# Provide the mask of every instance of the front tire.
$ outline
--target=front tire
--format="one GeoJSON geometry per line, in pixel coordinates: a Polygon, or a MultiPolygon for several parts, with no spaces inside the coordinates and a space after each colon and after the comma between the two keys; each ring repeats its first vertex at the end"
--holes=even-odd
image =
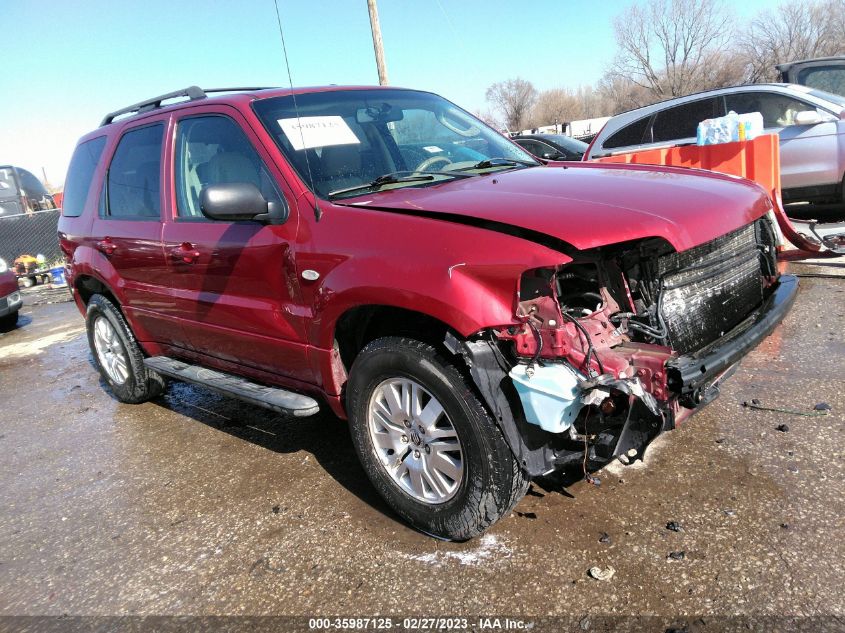
{"type": "Polygon", "coordinates": [[[14,329],[17,325],[19,314],[17,310],[15,312],[11,313],[0,318],[0,331],[8,331],[14,329]]]}
{"type": "Polygon", "coordinates": [[[463,541],[478,535],[511,510],[526,492],[529,483],[505,441],[500,430],[474,392],[466,378],[430,345],[409,338],[388,337],[374,340],[364,348],[354,362],[347,387],[347,407],[350,417],[352,438],[360,460],[372,483],[384,499],[401,517],[418,530],[445,539],[463,541]]]}
{"type": "Polygon", "coordinates": [[[163,377],[145,366],[143,362],[144,356],[123,316],[113,303],[103,295],[94,294],[89,301],[86,316],[86,322],[89,345],[96,365],[102,377],[118,400],[130,404],[138,404],[149,400],[161,394],[165,385],[163,377]]]}

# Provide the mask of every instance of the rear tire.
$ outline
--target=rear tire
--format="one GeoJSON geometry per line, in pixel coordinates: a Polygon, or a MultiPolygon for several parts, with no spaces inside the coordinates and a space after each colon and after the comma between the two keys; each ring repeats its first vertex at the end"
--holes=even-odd
{"type": "Polygon", "coordinates": [[[11,313],[0,318],[0,331],[7,331],[12,329],[16,327],[18,320],[19,312],[16,310],[15,312],[11,313]]]}
{"type": "Polygon", "coordinates": [[[347,407],[350,417],[352,439],[361,462],[375,488],[392,508],[415,529],[440,538],[462,541],[477,536],[510,511],[526,492],[530,483],[505,441],[500,430],[478,398],[465,376],[430,345],[409,338],[387,337],[373,341],[362,350],[352,366],[347,387],[347,407]]]}
{"type": "Polygon", "coordinates": [[[149,400],[161,394],[165,386],[164,378],[158,373],[148,369],[143,362],[144,355],[123,316],[113,303],[103,295],[94,294],[88,303],[86,322],[89,345],[96,365],[102,377],[114,395],[119,401],[130,404],[138,404],[149,400]]]}

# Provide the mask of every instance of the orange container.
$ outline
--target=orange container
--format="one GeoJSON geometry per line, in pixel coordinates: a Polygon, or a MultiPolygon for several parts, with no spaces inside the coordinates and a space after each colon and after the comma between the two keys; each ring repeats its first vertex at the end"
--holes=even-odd
{"type": "Polygon", "coordinates": [[[810,241],[796,231],[782,208],[778,135],[761,135],[753,140],[702,146],[693,145],[642,150],[636,152],[624,153],[593,159],[596,162],[645,164],[693,168],[702,169],[734,175],[756,181],[769,192],[779,226],[785,237],[802,250],[818,252],[820,245],[810,241]]]}

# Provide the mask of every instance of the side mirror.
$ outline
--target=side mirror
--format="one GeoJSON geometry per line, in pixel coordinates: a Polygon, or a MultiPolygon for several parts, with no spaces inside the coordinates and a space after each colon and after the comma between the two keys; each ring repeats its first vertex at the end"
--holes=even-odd
{"type": "Polygon", "coordinates": [[[801,111],[794,115],[794,125],[814,125],[820,123],[822,119],[821,115],[815,110],[808,110],[804,111],[801,111]]]}
{"type": "MultiPolygon", "coordinates": [[[[255,185],[251,183],[223,183],[210,185],[202,189],[199,200],[201,212],[207,217],[214,220],[229,221],[258,220],[263,221],[270,220],[270,205],[255,185]]],[[[278,207],[274,203],[272,207],[278,207]]]]}
{"type": "Polygon", "coordinates": [[[566,156],[563,153],[554,151],[543,152],[542,158],[549,160],[565,160],[566,156]]]}

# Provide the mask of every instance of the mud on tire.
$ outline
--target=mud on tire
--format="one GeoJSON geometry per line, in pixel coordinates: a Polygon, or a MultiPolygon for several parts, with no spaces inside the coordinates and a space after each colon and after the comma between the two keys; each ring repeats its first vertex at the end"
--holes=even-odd
{"type": "Polygon", "coordinates": [[[347,386],[347,408],[350,417],[352,438],[361,463],[378,492],[403,519],[420,531],[446,539],[463,541],[480,534],[509,511],[524,495],[530,483],[505,441],[499,428],[480,401],[465,376],[431,346],[411,338],[387,337],[370,342],[354,361],[347,386]],[[370,402],[380,386],[394,378],[409,379],[421,386],[439,401],[460,441],[463,472],[459,485],[451,497],[440,503],[428,503],[415,497],[399,485],[379,456],[370,431],[370,402]]]}
{"type": "Polygon", "coordinates": [[[146,368],[143,362],[144,356],[122,314],[109,299],[102,295],[94,294],[87,305],[86,323],[89,346],[95,363],[102,377],[116,398],[122,402],[132,404],[142,403],[161,394],[165,386],[165,381],[161,375],[146,368]],[[126,377],[121,383],[114,379],[105,368],[95,343],[95,328],[98,319],[105,319],[114,331],[117,340],[116,344],[125,357],[126,377]]]}

